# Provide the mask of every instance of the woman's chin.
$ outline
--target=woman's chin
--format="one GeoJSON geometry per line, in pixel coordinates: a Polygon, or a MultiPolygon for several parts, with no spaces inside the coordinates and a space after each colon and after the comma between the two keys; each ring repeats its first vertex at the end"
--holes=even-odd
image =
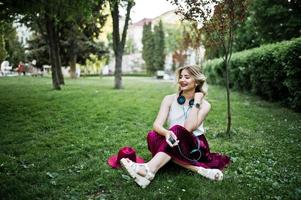
{"type": "Polygon", "coordinates": [[[181,91],[189,92],[188,91],[194,90],[194,88],[184,87],[179,88],[181,89],[181,91]]]}
{"type": "Polygon", "coordinates": [[[185,87],[183,87],[182,86],[181,91],[189,91],[189,88],[185,87]]]}

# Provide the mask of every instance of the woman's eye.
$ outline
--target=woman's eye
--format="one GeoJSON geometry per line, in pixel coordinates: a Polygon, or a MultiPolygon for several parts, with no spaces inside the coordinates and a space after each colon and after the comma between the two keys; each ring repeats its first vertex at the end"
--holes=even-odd
{"type": "Polygon", "coordinates": [[[181,76],[183,75],[179,76],[179,79],[182,79],[184,77],[186,79],[190,79],[190,76],[181,76]]]}

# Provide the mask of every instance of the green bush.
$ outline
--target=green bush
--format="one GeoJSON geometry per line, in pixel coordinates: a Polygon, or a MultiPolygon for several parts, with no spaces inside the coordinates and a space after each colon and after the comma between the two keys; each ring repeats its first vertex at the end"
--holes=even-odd
{"type": "MultiPolygon", "coordinates": [[[[292,40],[261,46],[262,47],[247,50],[233,54],[230,64],[230,86],[231,88],[243,91],[250,91],[255,94],[260,96],[269,101],[280,101],[285,105],[297,111],[301,112],[301,92],[300,88],[301,84],[301,38],[297,38],[292,40]]],[[[204,65],[204,73],[207,75],[209,83],[216,84],[225,85],[225,68],[222,58],[207,61],[204,65]]]]}

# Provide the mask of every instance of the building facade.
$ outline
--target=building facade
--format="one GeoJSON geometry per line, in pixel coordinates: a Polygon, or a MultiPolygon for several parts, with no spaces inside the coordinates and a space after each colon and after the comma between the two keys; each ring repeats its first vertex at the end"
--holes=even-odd
{"type": "MultiPolygon", "coordinates": [[[[131,41],[132,48],[132,52],[123,55],[122,72],[126,74],[131,73],[143,72],[146,70],[144,61],[142,57],[142,53],[143,45],[142,43],[143,29],[144,24],[151,23],[153,26],[159,24],[161,19],[163,26],[176,27],[181,27],[181,20],[180,16],[175,14],[175,10],[170,11],[166,12],[159,16],[152,19],[148,18],[145,18],[135,23],[130,24],[128,28],[127,37],[127,41],[131,41]]],[[[185,51],[185,64],[195,64],[197,59],[201,61],[203,60],[205,51],[201,45],[197,50],[189,48],[185,51]]],[[[167,53],[166,55],[164,69],[166,73],[171,74],[173,73],[173,69],[174,61],[172,53],[167,53]]],[[[111,56],[110,63],[105,68],[105,74],[109,71],[109,72],[114,73],[115,65],[115,58],[111,56]]]]}

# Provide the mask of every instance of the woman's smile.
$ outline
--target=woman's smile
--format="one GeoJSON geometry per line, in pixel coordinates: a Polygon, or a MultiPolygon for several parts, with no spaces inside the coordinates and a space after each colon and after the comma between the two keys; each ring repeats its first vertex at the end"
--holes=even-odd
{"type": "Polygon", "coordinates": [[[181,73],[179,79],[179,81],[178,82],[181,90],[189,90],[194,88],[195,86],[195,82],[194,78],[192,78],[188,71],[184,69],[181,73]]]}

